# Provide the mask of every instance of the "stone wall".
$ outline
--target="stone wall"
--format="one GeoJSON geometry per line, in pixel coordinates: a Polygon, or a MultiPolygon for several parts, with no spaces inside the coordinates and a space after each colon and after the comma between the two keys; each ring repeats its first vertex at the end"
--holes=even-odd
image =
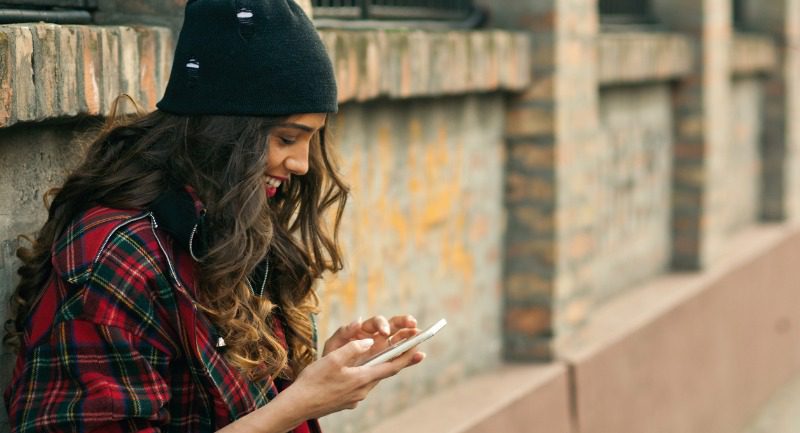
{"type": "MultiPolygon", "coordinates": [[[[768,159],[762,151],[764,113],[786,119],[787,109],[761,110],[767,80],[786,72],[777,68],[775,41],[763,33],[743,35],[733,33],[730,2],[718,0],[652,3],[661,32],[650,32],[634,27],[619,27],[607,32],[598,28],[596,2],[555,0],[534,4],[506,2],[493,16],[498,25],[529,30],[533,43],[533,85],[514,101],[509,112],[507,135],[511,163],[507,169],[507,197],[509,216],[506,250],[505,356],[512,360],[553,358],[552,342],[579,329],[599,304],[629,289],[634,283],[674,269],[697,270],[711,265],[725,252],[727,239],[756,222],[763,206],[762,162],[768,159]],[[613,165],[615,160],[632,154],[629,167],[613,165]]],[[[783,181],[785,165],[794,164],[795,157],[784,162],[772,158],[781,178],[771,175],[770,186],[791,187],[792,180],[783,181]]]]}
{"type": "Polygon", "coordinates": [[[666,271],[669,266],[671,246],[670,232],[672,152],[674,140],[671,86],[664,84],[603,88],[600,99],[600,119],[605,138],[601,146],[594,176],[596,211],[592,216],[593,224],[592,238],[596,239],[597,247],[593,261],[592,296],[596,302],[606,301],[620,291],[666,271]]]}
{"type": "MultiPolygon", "coordinates": [[[[502,201],[504,154],[505,94],[528,85],[529,47],[526,35],[502,31],[326,31],[322,33],[337,72],[341,109],[333,127],[344,176],[354,189],[341,227],[347,266],[341,274],[328,277],[319,287],[321,298],[320,334],[323,338],[360,315],[413,313],[424,325],[445,316],[450,322],[444,333],[427,347],[431,356],[425,369],[414,369],[381,387],[360,411],[344,413],[325,422],[335,431],[359,431],[436,389],[443,389],[467,377],[494,369],[500,361],[500,332],[502,249],[505,215],[502,201]]],[[[0,101],[0,165],[13,168],[0,170],[0,277],[0,296],[7,300],[14,286],[16,235],[36,231],[46,214],[40,198],[44,190],[56,185],[81,157],[81,148],[71,138],[110,114],[115,95],[125,91],[146,110],[152,110],[167,80],[174,38],[167,28],[136,26],[61,26],[48,24],[0,25],[0,101]]],[[[143,8],[141,14],[162,15],[179,4],[143,4],[106,3],[104,7],[119,7],[121,22],[135,22],[140,16],[129,8],[143,8]]],[[[5,389],[13,356],[5,353],[0,386],[5,389]]],[[[8,317],[8,311],[1,310],[0,321],[8,317]]],[[[8,428],[0,417],[0,432],[8,428]]]]}
{"type": "Polygon", "coordinates": [[[423,367],[411,369],[380,385],[356,411],[339,413],[323,420],[329,431],[357,432],[409,406],[435,389],[441,390],[478,373],[494,370],[500,361],[500,282],[504,211],[502,207],[503,127],[503,97],[492,95],[413,100],[409,102],[350,104],[343,106],[335,124],[337,146],[341,154],[343,174],[353,188],[342,226],[346,269],[320,287],[321,309],[320,336],[330,335],[339,325],[374,314],[414,314],[423,327],[445,317],[449,325],[424,347],[429,356],[423,367]]]}
{"type": "MultiPolygon", "coordinates": [[[[426,364],[382,384],[361,408],[325,419],[329,431],[361,431],[404,408],[410,414],[422,413],[414,403],[428,395],[469,388],[477,375],[482,387],[507,368],[501,359],[519,362],[554,360],[546,375],[556,398],[548,399],[558,417],[559,431],[619,431],[629,413],[605,393],[626,381],[605,381],[604,367],[611,365],[628,378],[627,362],[641,369],[628,406],[659,407],[663,390],[683,381],[705,391],[703,403],[668,391],[680,418],[665,412],[659,422],[640,421],[654,431],[673,431],[676,425],[728,427],[741,420],[722,416],[711,421],[708,403],[722,396],[743,396],[756,384],[762,397],[795,368],[795,352],[771,337],[791,338],[791,315],[782,308],[794,299],[791,275],[773,285],[767,263],[777,248],[756,249],[747,234],[763,221],[798,221],[800,198],[800,78],[800,0],[747,0],[746,35],[733,32],[730,0],[652,0],[661,32],[627,27],[612,33],[600,27],[596,0],[484,1],[497,27],[518,31],[324,30],[322,34],[337,70],[342,108],[334,126],[343,172],[354,188],[341,233],[347,251],[346,270],[320,284],[322,337],[359,316],[412,312],[425,324],[446,316],[452,323],[429,345],[426,364]],[[744,376],[729,359],[747,359],[751,341],[769,342],[769,359],[750,359],[745,374],[765,367],[771,374],[744,376]],[[727,294],[772,300],[753,306],[763,326],[735,328],[743,305],[727,294]],[[705,384],[699,372],[695,354],[712,360],[714,379],[705,384]],[[603,355],[618,350],[623,361],[604,362],[603,355]],[[669,368],[658,383],[652,379],[661,362],[669,368]],[[737,253],[760,265],[753,272],[737,253]],[[672,348],[658,357],[649,347],[672,348]],[[597,398],[612,409],[598,412],[597,398]],[[728,330],[748,328],[746,338],[728,330]]],[[[125,68],[138,55],[155,52],[131,36],[153,34],[166,46],[164,29],[113,27],[60,31],[51,25],[0,27],[0,94],[6,102],[0,114],[0,162],[24,165],[21,144],[43,149],[27,171],[54,183],[75,157],[67,151],[64,163],[51,155],[68,147],[65,131],[83,128],[73,115],[107,115],[108,100],[89,105],[85,90],[97,87],[103,95],[133,84],[149,106],[153,99],[140,91],[151,76],[125,68]],[[75,58],[97,58],[77,66],[98,76],[70,81],[67,66],[73,42],[70,32],[77,32],[75,58]],[[81,32],[100,32],[97,47],[83,52],[81,32]],[[38,60],[51,54],[61,59],[55,68],[38,60]],[[37,122],[68,119],[62,126],[37,122]]],[[[104,23],[151,23],[176,28],[184,0],[130,2],[102,0],[96,18],[104,23]]],[[[23,186],[2,186],[11,201],[27,196],[22,212],[0,218],[0,274],[11,275],[13,236],[38,224],[30,205],[38,178],[23,186]]],[[[799,238],[786,227],[772,233],[774,246],[792,237],[779,254],[787,270],[799,238]]],[[[731,399],[729,407],[752,409],[759,397],[731,399]]],[[[486,407],[475,417],[490,426],[492,408],[486,407]]],[[[516,416],[527,411],[516,402],[507,402],[516,416]]],[[[7,277],[0,287],[7,292],[12,285],[7,277]]],[[[528,379],[526,390],[540,386],[528,379]]]]}
{"type": "Polygon", "coordinates": [[[759,221],[760,187],[762,166],[761,159],[761,139],[763,135],[764,101],[764,80],[757,77],[734,79],[732,90],[731,116],[732,120],[732,138],[725,147],[722,165],[725,167],[716,180],[725,192],[726,211],[719,229],[723,238],[729,238],[759,221]]]}
{"type": "MultiPolygon", "coordinates": [[[[43,23],[0,26],[0,88],[3,104],[0,108],[0,127],[6,127],[21,122],[32,122],[88,116],[104,116],[110,113],[118,95],[125,94],[141,105],[141,110],[152,110],[163,93],[169,74],[169,63],[173,53],[171,33],[167,29],[158,27],[131,27],[63,26],[43,23]]],[[[125,112],[135,112],[135,106],[128,104],[122,106],[125,112]]]]}
{"type": "MultiPolygon", "coordinates": [[[[43,195],[47,190],[63,181],[66,174],[82,157],[81,147],[71,141],[85,130],[88,124],[71,123],[60,125],[44,126],[33,129],[20,126],[0,129],[0,204],[0,287],[0,318],[4,323],[8,316],[8,302],[16,281],[16,269],[18,265],[15,253],[18,244],[18,235],[32,235],[46,219],[46,212],[43,195]]],[[[9,381],[15,358],[4,345],[0,350],[0,385],[4,390],[9,381]]],[[[7,413],[5,407],[0,413],[0,431],[7,432],[7,413]]]]}

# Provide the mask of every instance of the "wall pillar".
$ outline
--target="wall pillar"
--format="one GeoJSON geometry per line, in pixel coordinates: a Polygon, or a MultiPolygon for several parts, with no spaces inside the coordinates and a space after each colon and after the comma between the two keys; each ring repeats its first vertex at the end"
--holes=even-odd
{"type": "Polygon", "coordinates": [[[654,10],[660,22],[691,37],[694,41],[695,63],[693,74],[679,82],[675,92],[676,130],[673,166],[673,212],[672,223],[673,249],[672,266],[677,269],[702,269],[720,253],[722,242],[725,237],[723,220],[727,200],[736,199],[725,195],[724,183],[727,177],[736,173],[725,173],[724,149],[731,140],[731,88],[732,9],[731,0],[653,0],[654,10]]]}
{"type": "Polygon", "coordinates": [[[796,174],[800,166],[800,91],[800,52],[797,48],[800,44],[800,0],[784,0],[769,2],[751,0],[745,4],[745,23],[746,29],[770,35],[777,41],[778,51],[778,61],[776,72],[769,77],[765,84],[766,91],[764,129],[761,153],[762,158],[761,217],[764,221],[800,220],[800,175],[796,174]]]}
{"type": "Polygon", "coordinates": [[[565,333],[584,319],[590,303],[587,284],[591,277],[590,260],[594,244],[591,232],[592,200],[594,196],[588,174],[598,145],[598,88],[597,59],[598,16],[596,0],[507,0],[492,3],[495,26],[527,30],[532,36],[532,84],[528,90],[509,102],[507,122],[507,154],[505,202],[508,212],[504,281],[504,357],[512,361],[546,360],[552,357],[554,337],[565,333]]]}

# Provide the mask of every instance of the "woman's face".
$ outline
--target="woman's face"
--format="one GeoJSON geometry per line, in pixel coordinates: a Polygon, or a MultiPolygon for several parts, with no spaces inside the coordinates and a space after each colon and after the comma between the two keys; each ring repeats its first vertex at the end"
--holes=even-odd
{"type": "Polygon", "coordinates": [[[309,147],[311,139],[325,124],[326,113],[306,113],[289,116],[286,121],[272,128],[269,135],[268,159],[265,173],[266,191],[268,197],[274,197],[282,183],[290,181],[292,175],[304,175],[308,170],[309,147]]]}

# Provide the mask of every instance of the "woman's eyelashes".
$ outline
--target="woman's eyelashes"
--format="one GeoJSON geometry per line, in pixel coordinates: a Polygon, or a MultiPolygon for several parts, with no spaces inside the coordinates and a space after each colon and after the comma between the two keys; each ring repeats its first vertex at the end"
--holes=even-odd
{"type": "Polygon", "coordinates": [[[290,145],[294,144],[297,140],[296,138],[285,137],[283,136],[279,136],[279,140],[285,145],[290,145]]]}

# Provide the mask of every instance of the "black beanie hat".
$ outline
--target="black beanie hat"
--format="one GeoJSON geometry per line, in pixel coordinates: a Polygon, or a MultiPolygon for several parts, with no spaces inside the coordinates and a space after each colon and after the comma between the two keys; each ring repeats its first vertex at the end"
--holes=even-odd
{"type": "Polygon", "coordinates": [[[294,0],[188,0],[184,21],[177,45],[171,74],[164,97],[156,106],[163,111],[182,115],[205,114],[265,116],[305,113],[336,112],[338,108],[336,84],[332,65],[324,46],[312,22],[294,0]]]}

